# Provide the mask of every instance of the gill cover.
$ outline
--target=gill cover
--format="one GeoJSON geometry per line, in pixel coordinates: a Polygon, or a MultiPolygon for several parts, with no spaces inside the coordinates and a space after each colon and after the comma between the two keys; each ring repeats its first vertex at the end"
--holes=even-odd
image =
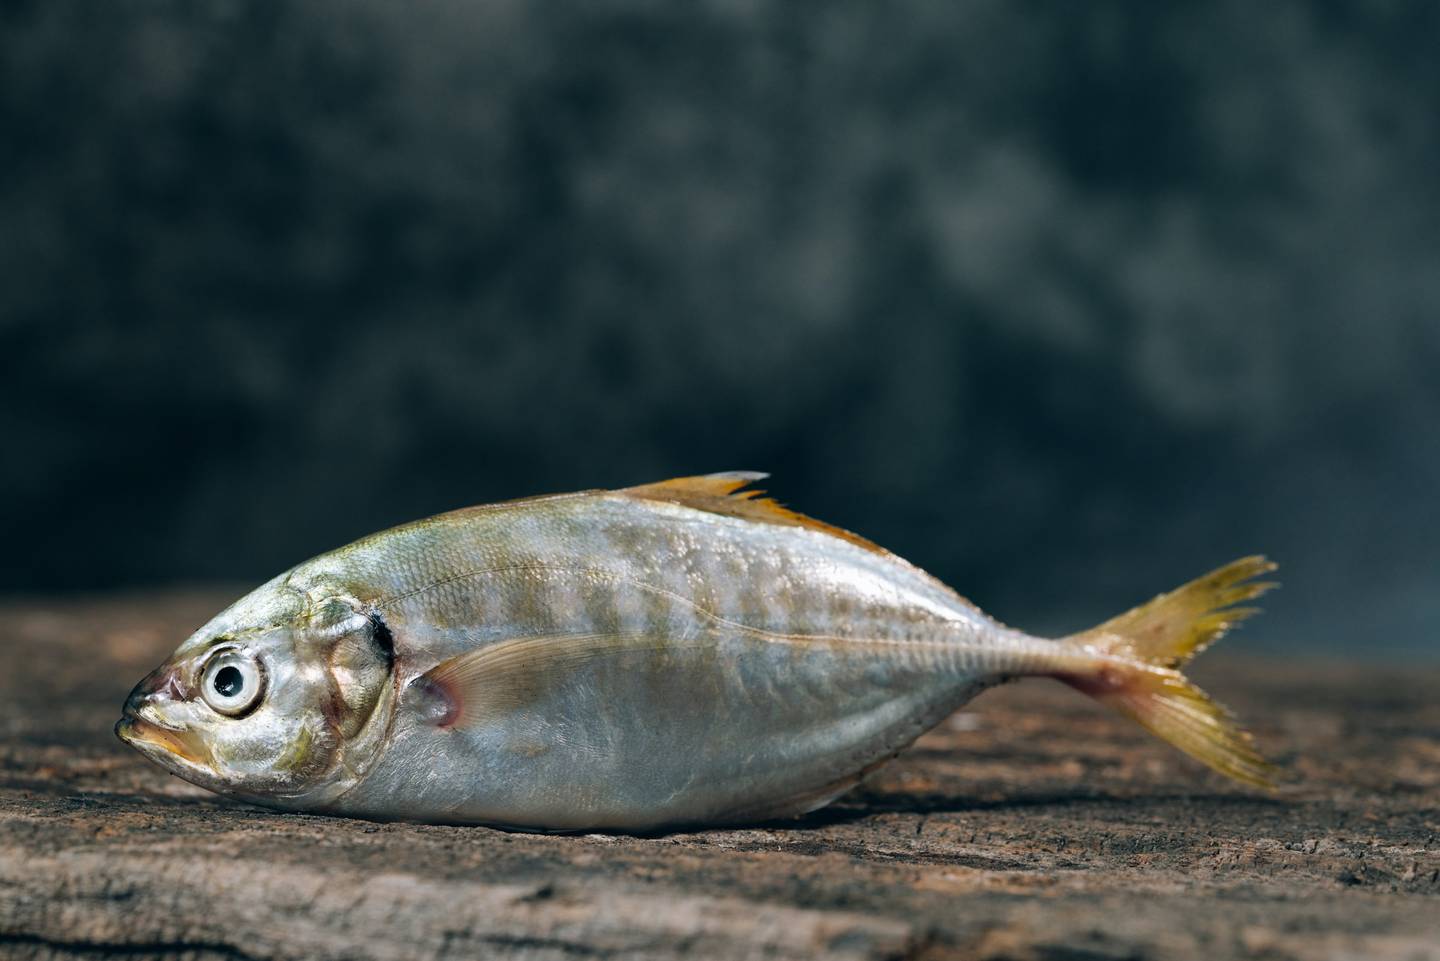
{"type": "Polygon", "coordinates": [[[394,658],[393,639],[388,628],[378,614],[362,612],[355,601],[333,597],[318,606],[312,618],[315,632],[325,652],[325,659],[331,690],[325,713],[343,739],[356,737],[373,716],[389,684],[394,658]]]}

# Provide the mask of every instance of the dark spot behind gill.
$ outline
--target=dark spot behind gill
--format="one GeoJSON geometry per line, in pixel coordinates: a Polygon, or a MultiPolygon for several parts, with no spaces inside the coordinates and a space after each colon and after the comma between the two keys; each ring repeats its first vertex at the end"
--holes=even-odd
{"type": "Polygon", "coordinates": [[[389,666],[393,667],[395,655],[394,648],[394,637],[379,612],[372,610],[366,614],[372,625],[372,636],[375,644],[383,653],[389,666]]]}

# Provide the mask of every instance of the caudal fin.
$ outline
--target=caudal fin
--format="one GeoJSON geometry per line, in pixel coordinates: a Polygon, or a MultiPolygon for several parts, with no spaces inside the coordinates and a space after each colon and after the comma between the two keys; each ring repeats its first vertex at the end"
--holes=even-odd
{"type": "Polygon", "coordinates": [[[1183,752],[1238,781],[1266,788],[1274,787],[1275,768],[1254,749],[1250,735],[1239,728],[1231,714],[1183,676],[1178,669],[1240,621],[1258,612],[1257,608],[1239,606],[1277,585],[1253,579],[1276,569],[1275,563],[1257,555],[1236,561],[1066,641],[1077,648],[1079,670],[1066,669],[1059,678],[1116,709],[1183,752]]]}

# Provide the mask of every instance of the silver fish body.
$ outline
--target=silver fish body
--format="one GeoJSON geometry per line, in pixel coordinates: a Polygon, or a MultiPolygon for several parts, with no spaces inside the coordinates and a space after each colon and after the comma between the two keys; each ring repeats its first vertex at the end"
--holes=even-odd
{"type": "Polygon", "coordinates": [[[1057,643],[1005,628],[920,569],[858,538],[732,491],[757,475],[735,474],[472,508],[395,528],[308,561],[246,596],[206,625],[132,695],[121,736],[182,775],[214,789],[273,806],[367,817],[484,823],[554,830],[597,828],[643,830],[671,825],[735,822],[799,814],[826,804],[986,687],[1017,674],[1094,678],[1100,662],[1123,661],[1097,643],[1057,643]],[[245,680],[213,668],[219,655],[251,659],[267,690],[251,713],[218,721],[204,718],[205,685],[245,680]]]}

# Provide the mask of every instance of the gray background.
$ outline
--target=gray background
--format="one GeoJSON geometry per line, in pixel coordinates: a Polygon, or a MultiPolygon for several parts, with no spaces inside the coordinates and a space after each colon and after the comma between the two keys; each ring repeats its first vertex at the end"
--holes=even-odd
{"type": "Polygon", "coordinates": [[[1265,550],[1282,562],[1286,588],[1242,640],[1249,650],[1435,658],[1439,653],[1440,487],[1440,6],[1430,2],[1311,3],[743,2],[43,2],[0,7],[0,424],[5,442],[0,590],[33,593],[213,582],[247,586],[305,557],[391,523],[484,500],[742,467],[774,471],[771,489],[794,506],[867,535],[938,574],[1004,620],[1043,632],[1079,628],[1242,553],[1265,550]]]}

